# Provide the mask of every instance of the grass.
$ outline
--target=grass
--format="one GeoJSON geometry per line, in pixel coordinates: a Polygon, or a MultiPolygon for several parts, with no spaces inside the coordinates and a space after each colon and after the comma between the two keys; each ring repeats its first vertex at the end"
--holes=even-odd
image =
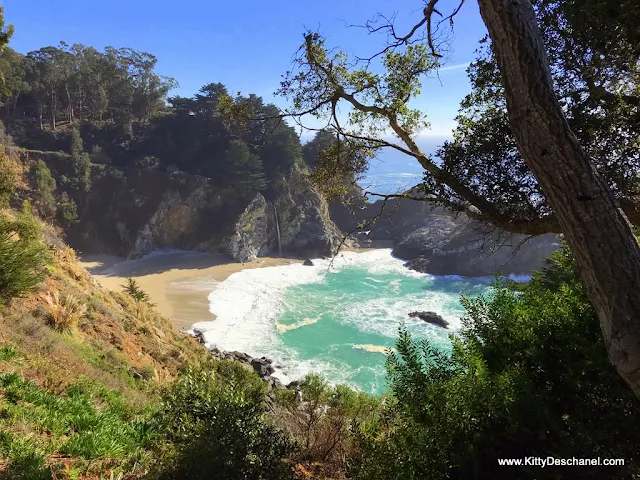
{"type": "Polygon", "coordinates": [[[43,297],[48,307],[49,321],[54,328],[60,331],[71,331],[76,329],[81,318],[83,318],[87,311],[87,306],[80,302],[77,298],[70,294],[61,298],[58,290],[53,293],[49,292],[43,297]]]}
{"type": "Polygon", "coordinates": [[[9,361],[14,359],[20,356],[19,352],[15,346],[11,345],[5,345],[0,348],[0,361],[9,361]]]}
{"type": "Polygon", "coordinates": [[[8,461],[7,470],[14,473],[13,478],[45,478],[49,469],[50,459],[54,454],[74,457],[80,464],[90,461],[102,460],[123,464],[135,461],[153,444],[156,434],[152,420],[155,406],[142,408],[133,407],[126,403],[121,393],[107,388],[96,382],[85,379],[72,385],[61,395],[54,395],[14,372],[0,374],[0,387],[5,394],[0,400],[0,416],[2,423],[0,434],[0,452],[8,461]]]}

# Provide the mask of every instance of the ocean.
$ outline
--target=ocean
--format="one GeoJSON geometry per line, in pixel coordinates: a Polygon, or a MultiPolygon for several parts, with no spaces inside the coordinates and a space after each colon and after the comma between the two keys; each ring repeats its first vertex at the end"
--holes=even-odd
{"type": "MultiPolygon", "coordinates": [[[[368,170],[358,183],[363,189],[383,194],[392,194],[405,192],[422,181],[424,171],[416,159],[391,148],[384,148],[379,151],[376,158],[371,161],[368,170]]],[[[432,155],[447,138],[430,138],[418,138],[417,142],[422,151],[432,155]]],[[[377,197],[371,197],[370,200],[375,201],[377,197]]]]}
{"type": "Polygon", "coordinates": [[[200,322],[193,326],[203,331],[207,344],[221,349],[243,351],[255,357],[265,356],[274,360],[278,376],[285,382],[301,378],[308,373],[320,373],[332,384],[345,384],[362,391],[374,394],[386,391],[385,349],[394,346],[400,324],[404,322],[416,339],[426,339],[439,349],[445,351],[451,348],[449,335],[461,326],[460,318],[464,311],[460,303],[461,295],[476,296],[488,293],[492,278],[465,278],[454,276],[438,277],[407,270],[402,261],[393,257],[389,248],[360,253],[346,252],[332,260],[314,260],[314,267],[296,264],[247,270],[236,273],[220,284],[209,296],[210,309],[217,317],[215,322],[200,322]],[[435,311],[449,322],[449,330],[407,316],[411,311],[435,311]]]}

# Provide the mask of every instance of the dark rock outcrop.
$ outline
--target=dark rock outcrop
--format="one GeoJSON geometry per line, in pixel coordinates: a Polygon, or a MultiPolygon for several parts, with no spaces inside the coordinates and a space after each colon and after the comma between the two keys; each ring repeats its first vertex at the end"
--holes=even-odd
{"type": "Polygon", "coordinates": [[[254,358],[245,353],[236,351],[228,352],[222,351],[216,348],[212,348],[210,351],[213,357],[219,360],[235,361],[241,364],[249,370],[255,371],[262,380],[268,384],[271,389],[282,389],[287,388],[278,378],[271,376],[275,371],[272,360],[265,357],[258,358],[254,358]]]}
{"type": "Polygon", "coordinates": [[[293,165],[281,185],[266,197],[258,192],[244,191],[216,184],[210,179],[180,172],[171,173],[155,170],[120,170],[110,167],[95,167],[92,177],[92,187],[84,203],[79,222],[70,228],[68,236],[71,245],[85,253],[109,253],[133,259],[142,257],[155,249],[177,249],[210,252],[220,251],[243,263],[277,250],[277,234],[274,204],[278,212],[282,247],[285,253],[313,258],[330,255],[340,241],[341,234],[330,219],[326,202],[311,186],[298,165],[293,165]]]}
{"type": "Polygon", "coordinates": [[[306,259],[303,263],[304,266],[314,266],[314,264],[312,260],[308,259],[306,259]]]}
{"type": "Polygon", "coordinates": [[[271,364],[272,362],[271,360],[264,357],[260,358],[255,358],[250,361],[250,363],[253,368],[258,374],[262,378],[269,376],[276,371],[271,364]]]}
{"type": "Polygon", "coordinates": [[[407,315],[410,317],[415,318],[419,318],[425,322],[433,324],[439,326],[443,328],[448,328],[448,322],[442,317],[438,314],[434,312],[428,311],[415,311],[417,312],[412,312],[407,315]]]}

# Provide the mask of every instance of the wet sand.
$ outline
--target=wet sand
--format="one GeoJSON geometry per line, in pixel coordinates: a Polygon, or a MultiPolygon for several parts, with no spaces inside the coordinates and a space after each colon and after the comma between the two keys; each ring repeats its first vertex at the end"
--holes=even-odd
{"type": "Polygon", "coordinates": [[[170,251],[154,253],[138,260],[125,260],[119,257],[107,255],[80,255],[81,264],[106,288],[120,291],[127,277],[134,278],[149,296],[159,312],[168,317],[178,329],[188,328],[195,323],[216,319],[209,311],[208,295],[218,283],[223,281],[232,274],[245,269],[266,267],[302,262],[296,259],[265,257],[244,264],[234,262],[227,256],[220,254],[210,254],[195,252],[170,251]]]}

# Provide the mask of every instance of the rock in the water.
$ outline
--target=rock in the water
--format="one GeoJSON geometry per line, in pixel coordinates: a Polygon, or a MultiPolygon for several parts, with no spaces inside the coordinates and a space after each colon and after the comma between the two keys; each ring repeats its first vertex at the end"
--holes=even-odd
{"type": "Polygon", "coordinates": [[[412,312],[407,315],[413,318],[419,318],[424,321],[432,324],[437,325],[443,328],[448,328],[448,322],[438,314],[434,312],[427,311],[417,312],[412,312]]]}
{"type": "Polygon", "coordinates": [[[428,273],[429,267],[429,259],[422,255],[418,257],[405,263],[404,266],[412,270],[422,273],[428,273]]]}
{"type": "Polygon", "coordinates": [[[311,259],[306,259],[303,264],[305,266],[314,266],[314,264],[311,259]]]}

